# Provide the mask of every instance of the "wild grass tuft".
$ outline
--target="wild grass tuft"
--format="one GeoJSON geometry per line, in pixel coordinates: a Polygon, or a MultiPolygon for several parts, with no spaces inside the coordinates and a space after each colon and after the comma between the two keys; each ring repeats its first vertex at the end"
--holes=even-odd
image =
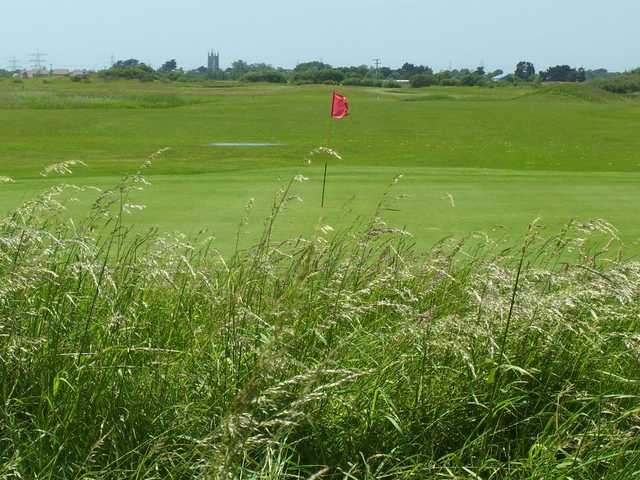
{"type": "Polygon", "coordinates": [[[545,237],[534,222],[518,247],[498,251],[490,239],[480,236],[440,242],[425,257],[414,250],[411,236],[376,217],[363,226],[337,231],[322,225],[313,237],[275,243],[272,234],[288,202],[295,198],[295,180],[277,192],[259,244],[223,259],[210,238],[135,232],[127,222],[128,192],[144,186],[143,169],[110,190],[100,192],[88,217],[72,223],[62,213],[61,193],[69,186],[53,188],[0,221],[0,475],[4,478],[252,478],[585,478],[636,478],[640,471],[640,301],[640,264],[615,257],[616,231],[605,222],[572,223],[556,235],[545,237]],[[606,235],[610,243],[589,242],[594,235],[606,235]]]}

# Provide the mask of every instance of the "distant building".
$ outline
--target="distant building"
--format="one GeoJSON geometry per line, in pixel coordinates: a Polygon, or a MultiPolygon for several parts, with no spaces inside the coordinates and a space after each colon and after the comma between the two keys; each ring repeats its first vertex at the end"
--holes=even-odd
{"type": "Polygon", "coordinates": [[[49,72],[53,76],[67,76],[71,74],[71,71],[68,69],[53,69],[49,72]]]}
{"type": "Polygon", "coordinates": [[[208,61],[207,63],[209,72],[216,72],[220,71],[220,57],[218,52],[213,53],[215,52],[212,49],[208,54],[208,61]]]}
{"type": "Polygon", "coordinates": [[[510,73],[506,72],[508,73],[503,73],[495,76],[490,80],[494,81],[501,81],[506,80],[514,74],[510,73]]]}
{"type": "Polygon", "coordinates": [[[49,74],[49,70],[45,68],[38,68],[40,69],[35,69],[23,70],[21,75],[25,78],[32,78],[37,77],[48,76],[49,74]]]}

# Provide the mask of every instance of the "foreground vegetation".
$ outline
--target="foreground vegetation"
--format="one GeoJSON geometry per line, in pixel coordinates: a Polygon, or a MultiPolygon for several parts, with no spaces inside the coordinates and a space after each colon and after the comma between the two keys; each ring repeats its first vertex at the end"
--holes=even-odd
{"type": "MultiPolygon", "coordinates": [[[[101,192],[85,218],[70,222],[60,207],[70,186],[54,187],[0,221],[0,475],[4,478],[345,478],[551,478],[616,479],[636,478],[640,471],[640,335],[640,264],[619,258],[616,231],[603,221],[572,223],[549,237],[533,222],[523,239],[512,248],[500,248],[484,236],[442,241],[425,256],[416,253],[411,235],[382,221],[393,190],[381,197],[371,221],[337,232],[322,224],[313,235],[279,243],[273,239],[299,189],[293,180],[276,194],[259,243],[224,259],[216,253],[214,240],[130,230],[131,194],[146,183],[140,172],[101,192]]],[[[249,207],[237,230],[247,229],[249,207]]],[[[68,164],[49,168],[50,174],[68,169],[68,164]]]]}

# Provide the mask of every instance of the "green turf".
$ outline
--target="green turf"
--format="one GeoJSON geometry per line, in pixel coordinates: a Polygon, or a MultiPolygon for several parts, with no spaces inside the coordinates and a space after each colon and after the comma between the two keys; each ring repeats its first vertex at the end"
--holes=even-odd
{"type": "Polygon", "coordinates": [[[227,252],[234,243],[237,227],[248,199],[255,198],[256,207],[243,240],[249,243],[258,230],[275,191],[293,175],[302,174],[310,180],[295,187],[304,202],[293,204],[279,225],[278,236],[310,232],[318,224],[340,225],[359,217],[370,218],[395,175],[404,174],[386,198],[384,217],[414,233],[419,246],[426,247],[444,236],[498,229],[508,235],[522,232],[531,220],[540,216],[544,224],[555,227],[572,219],[606,218],[620,228],[621,235],[631,250],[637,249],[640,166],[640,103],[585,88],[443,88],[389,90],[357,88],[341,89],[351,98],[352,116],[335,124],[331,144],[344,158],[330,161],[326,209],[319,209],[323,159],[316,158],[307,166],[309,151],[327,143],[330,86],[311,87],[211,84],[206,85],[121,82],[74,83],[65,78],[52,81],[0,81],[0,176],[11,176],[16,182],[0,184],[0,210],[6,211],[59,180],[38,174],[47,165],[68,160],[84,161],[65,182],[106,187],[126,173],[132,173],[148,155],[164,147],[171,147],[147,173],[152,185],[134,199],[148,208],[130,218],[138,225],[190,233],[206,228],[218,238],[218,248],[227,252]],[[210,142],[274,142],[286,146],[261,148],[209,147],[210,142]]]}

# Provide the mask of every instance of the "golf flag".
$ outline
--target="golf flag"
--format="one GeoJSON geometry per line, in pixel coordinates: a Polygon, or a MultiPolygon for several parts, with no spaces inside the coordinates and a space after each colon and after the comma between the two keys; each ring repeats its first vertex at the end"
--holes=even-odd
{"type": "Polygon", "coordinates": [[[347,98],[336,91],[333,92],[333,97],[331,114],[332,118],[336,119],[340,119],[344,118],[348,115],[349,111],[349,106],[347,98]]]}

